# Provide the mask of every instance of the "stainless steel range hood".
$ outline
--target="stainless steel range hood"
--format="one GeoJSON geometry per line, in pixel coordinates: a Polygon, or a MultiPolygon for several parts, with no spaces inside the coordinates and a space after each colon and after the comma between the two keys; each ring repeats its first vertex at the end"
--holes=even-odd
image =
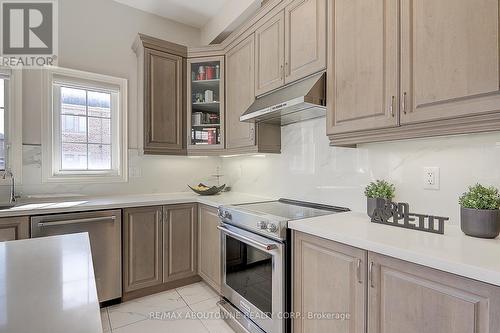
{"type": "Polygon", "coordinates": [[[326,73],[320,73],[308,77],[302,80],[284,87],[280,89],[258,98],[240,118],[242,122],[266,123],[277,124],[284,126],[293,123],[325,116],[326,112],[326,73]]]}

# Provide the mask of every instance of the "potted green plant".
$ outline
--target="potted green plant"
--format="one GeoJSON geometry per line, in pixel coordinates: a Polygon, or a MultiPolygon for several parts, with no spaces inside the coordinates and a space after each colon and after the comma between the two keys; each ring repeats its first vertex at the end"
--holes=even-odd
{"type": "Polygon", "coordinates": [[[365,189],[365,194],[367,198],[367,212],[368,216],[372,217],[374,212],[376,208],[383,207],[387,201],[391,201],[395,196],[395,186],[392,184],[384,180],[379,180],[370,183],[365,189]]]}
{"type": "Polygon", "coordinates": [[[461,206],[461,230],[467,235],[482,238],[496,238],[500,233],[500,195],[498,190],[492,186],[488,187],[478,184],[469,187],[469,190],[460,197],[459,202],[461,206]]]}

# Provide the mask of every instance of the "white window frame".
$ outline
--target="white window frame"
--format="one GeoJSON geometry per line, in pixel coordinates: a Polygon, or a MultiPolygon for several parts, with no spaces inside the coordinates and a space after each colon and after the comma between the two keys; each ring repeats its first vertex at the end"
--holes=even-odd
{"type": "Polygon", "coordinates": [[[48,67],[43,70],[44,93],[44,111],[42,117],[42,183],[103,183],[128,182],[128,140],[127,133],[128,129],[127,120],[127,80],[110,76],[58,67],[48,67]],[[111,140],[112,152],[112,170],[86,170],[82,171],[60,170],[61,163],[60,138],[60,102],[59,89],[54,89],[55,85],[73,86],[77,88],[100,91],[113,91],[111,103],[117,107],[112,107],[112,136],[111,140]]]}
{"type": "MultiPolygon", "coordinates": [[[[22,69],[13,69],[5,67],[0,67],[0,76],[4,79],[8,80],[4,103],[5,103],[5,117],[4,121],[6,141],[5,142],[5,154],[6,170],[10,170],[14,176],[16,184],[22,184],[22,69]]],[[[5,180],[1,179],[0,184],[10,183],[10,179],[5,180]]]]}

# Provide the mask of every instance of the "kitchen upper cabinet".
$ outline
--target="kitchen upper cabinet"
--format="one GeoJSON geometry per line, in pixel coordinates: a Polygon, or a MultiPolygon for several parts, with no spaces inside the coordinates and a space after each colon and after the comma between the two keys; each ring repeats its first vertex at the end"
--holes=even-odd
{"type": "Polygon", "coordinates": [[[253,34],[226,53],[226,74],[227,80],[232,83],[227,86],[226,102],[227,107],[226,116],[227,125],[226,130],[226,146],[228,149],[246,147],[255,145],[255,124],[240,121],[240,116],[251,106],[255,99],[255,87],[254,83],[255,63],[255,38],[253,34]]]}
{"type": "Polygon", "coordinates": [[[500,54],[498,43],[500,37],[499,0],[465,0],[422,1],[400,0],[367,1],[334,0],[329,9],[329,42],[328,69],[329,75],[327,125],[327,132],[333,145],[354,145],[362,143],[500,130],[500,54]]]}
{"type": "Polygon", "coordinates": [[[220,223],[216,208],[203,205],[199,205],[199,209],[198,214],[199,218],[198,227],[199,242],[198,249],[198,274],[214,289],[220,292],[221,286],[221,238],[220,231],[216,228],[220,223]]]}
{"type": "Polygon", "coordinates": [[[157,154],[186,155],[186,136],[186,79],[185,81],[187,51],[186,47],[140,34],[133,48],[138,55],[139,67],[138,104],[140,112],[139,121],[140,129],[143,134],[142,139],[144,154],[157,154]]]}
{"type": "Polygon", "coordinates": [[[327,0],[295,0],[288,5],[285,9],[285,84],[310,75],[326,68],[327,22],[327,0]]]}
{"type": "Polygon", "coordinates": [[[180,205],[174,205],[164,206],[163,245],[163,282],[169,282],[197,275],[197,227],[198,223],[197,216],[197,204],[182,204],[180,205]]]}
{"type": "Polygon", "coordinates": [[[405,124],[460,117],[500,110],[500,73],[499,69],[500,57],[498,44],[499,40],[499,0],[493,0],[422,0],[416,1],[402,0],[402,68],[401,72],[402,100],[401,122],[405,124]]]}
{"type": "Polygon", "coordinates": [[[398,67],[398,16],[398,0],[332,0],[329,7],[329,54],[328,75],[329,79],[328,90],[327,134],[332,134],[358,131],[368,129],[393,127],[398,125],[398,98],[399,94],[398,79],[399,74],[398,67]]]}
{"type": "Polygon", "coordinates": [[[285,46],[284,40],[285,36],[284,30],[285,26],[285,22],[284,12],[280,12],[257,29],[255,33],[255,61],[256,65],[255,82],[255,94],[258,96],[277,88],[281,87],[284,83],[284,64],[285,54],[284,50],[285,46]]]}
{"type": "Polygon", "coordinates": [[[25,239],[29,238],[29,223],[30,225],[29,217],[13,217],[11,218],[0,218],[0,242],[16,240],[25,239]]]}
{"type": "Polygon", "coordinates": [[[327,20],[327,0],[296,0],[291,2],[281,11],[258,28],[255,33],[256,53],[255,95],[259,96],[284,85],[302,78],[326,68],[327,20]]]}
{"type": "Polygon", "coordinates": [[[260,152],[273,153],[279,153],[281,149],[281,130],[280,126],[269,124],[256,124],[240,121],[240,117],[252,104],[255,100],[255,87],[254,83],[255,69],[255,36],[253,34],[248,37],[229,50],[226,55],[226,75],[227,81],[231,83],[226,85],[226,147],[229,152],[242,153],[260,152]]]}
{"type": "Polygon", "coordinates": [[[369,333],[415,333],[428,332],[451,333],[483,333],[500,331],[500,288],[472,280],[391,258],[376,254],[369,253],[369,262],[373,264],[373,272],[369,289],[369,304],[368,309],[369,333]]]}
{"type": "Polygon", "coordinates": [[[298,319],[293,319],[293,329],[295,333],[320,333],[324,332],[353,333],[364,333],[366,328],[365,310],[366,302],[366,271],[367,255],[366,251],[298,232],[294,232],[293,259],[293,313],[299,312],[303,314],[312,313],[341,313],[350,314],[350,320],[298,319]]]}
{"type": "Polygon", "coordinates": [[[162,283],[162,264],[163,256],[162,241],[163,237],[162,232],[162,207],[143,207],[139,208],[130,208],[124,210],[123,236],[123,252],[124,268],[123,275],[124,291],[129,292],[152,286],[158,285],[162,283]]]}

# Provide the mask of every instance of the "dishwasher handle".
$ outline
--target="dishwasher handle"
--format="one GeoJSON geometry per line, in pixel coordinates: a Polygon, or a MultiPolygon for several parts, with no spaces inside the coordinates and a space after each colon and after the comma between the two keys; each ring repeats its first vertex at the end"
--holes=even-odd
{"type": "Polygon", "coordinates": [[[110,221],[111,220],[112,222],[116,221],[117,217],[113,215],[113,216],[100,217],[90,218],[75,219],[58,221],[57,221],[40,222],[36,224],[40,227],[45,227],[58,226],[74,224],[91,223],[110,221]]]}

